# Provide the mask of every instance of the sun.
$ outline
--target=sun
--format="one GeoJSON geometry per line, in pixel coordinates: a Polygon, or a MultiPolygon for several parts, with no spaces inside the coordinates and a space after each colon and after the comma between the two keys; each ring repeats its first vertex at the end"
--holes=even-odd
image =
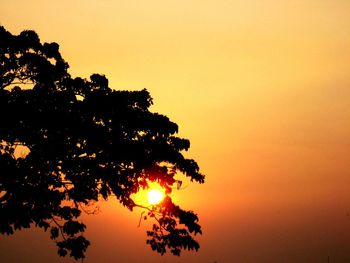
{"type": "Polygon", "coordinates": [[[149,204],[154,205],[158,204],[162,201],[164,197],[164,193],[161,191],[157,189],[153,189],[148,191],[148,202],[149,204]]]}
{"type": "Polygon", "coordinates": [[[147,186],[144,188],[140,188],[138,192],[132,195],[131,197],[135,203],[139,205],[144,207],[153,206],[157,205],[162,202],[165,197],[166,196],[164,187],[162,187],[158,182],[154,182],[151,181],[147,182],[147,186]]]}

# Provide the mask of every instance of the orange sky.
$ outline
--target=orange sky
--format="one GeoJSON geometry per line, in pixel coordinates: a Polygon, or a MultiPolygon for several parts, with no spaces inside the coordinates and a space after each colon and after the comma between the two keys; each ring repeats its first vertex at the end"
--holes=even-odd
{"type": "MultiPolygon", "coordinates": [[[[184,208],[195,210],[199,214],[204,233],[201,239],[201,250],[197,253],[185,253],[180,258],[157,256],[145,244],[145,226],[137,227],[140,212],[131,213],[112,202],[101,205],[102,212],[95,217],[87,216],[87,235],[92,244],[84,262],[169,262],[173,263],[196,262],[268,263],[273,262],[294,263],[327,262],[328,255],[331,262],[350,262],[350,14],[350,1],[346,0],[264,0],[191,0],[185,1],[145,0],[25,1],[0,1],[0,24],[15,34],[25,29],[35,29],[43,41],[59,42],[61,52],[70,65],[71,75],[87,77],[92,73],[106,74],[113,89],[148,89],[154,99],[152,110],[167,115],[180,126],[180,136],[191,139],[191,149],[187,155],[197,160],[208,179],[204,185],[191,184],[184,190],[173,193],[177,201],[184,208]]],[[[74,262],[56,257],[56,249],[45,232],[23,231],[12,237],[0,237],[0,262],[74,262]]]]}

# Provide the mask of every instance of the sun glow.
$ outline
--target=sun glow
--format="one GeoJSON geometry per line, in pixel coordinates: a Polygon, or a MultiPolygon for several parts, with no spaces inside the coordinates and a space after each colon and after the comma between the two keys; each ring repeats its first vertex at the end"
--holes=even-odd
{"type": "Polygon", "coordinates": [[[165,190],[159,183],[155,182],[148,182],[148,186],[146,188],[142,189],[141,189],[136,193],[131,196],[134,202],[139,205],[142,206],[146,207],[154,205],[161,203],[165,196],[165,190]]]}
{"type": "Polygon", "coordinates": [[[148,191],[148,203],[152,205],[154,205],[158,204],[163,200],[164,196],[164,195],[160,190],[156,189],[152,189],[148,191]]]}

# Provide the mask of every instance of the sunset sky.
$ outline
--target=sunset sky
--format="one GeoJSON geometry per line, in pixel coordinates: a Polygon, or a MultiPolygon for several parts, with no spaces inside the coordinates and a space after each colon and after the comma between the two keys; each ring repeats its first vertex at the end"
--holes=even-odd
{"type": "MultiPolygon", "coordinates": [[[[86,236],[91,242],[85,263],[105,262],[148,263],[327,263],[328,256],[331,263],[350,263],[350,0],[344,0],[140,0],[82,0],[40,1],[0,0],[0,24],[15,35],[26,29],[35,29],[43,42],[58,42],[63,56],[70,66],[69,72],[74,76],[88,77],[93,73],[106,74],[112,89],[140,90],[146,87],[155,101],[150,110],[164,114],[179,125],[179,135],[191,140],[191,148],[185,155],[197,161],[206,177],[205,185],[184,182],[185,189],[173,192],[174,200],[183,208],[193,210],[199,215],[204,234],[199,239],[202,249],[197,253],[184,253],[179,257],[157,255],[145,244],[147,223],[137,228],[141,210],[129,211],[114,200],[100,204],[100,213],[95,216],[85,216],[84,221],[87,226],[86,236]]],[[[9,237],[0,236],[0,262],[71,263],[75,260],[58,258],[55,245],[49,238],[49,234],[36,230],[26,230],[9,237]]]]}

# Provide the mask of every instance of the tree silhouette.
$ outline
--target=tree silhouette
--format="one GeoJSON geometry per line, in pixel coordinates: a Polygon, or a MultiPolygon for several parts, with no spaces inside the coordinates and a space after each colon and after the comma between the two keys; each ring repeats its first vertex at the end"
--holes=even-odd
{"type": "Polygon", "coordinates": [[[204,179],[196,162],[183,156],[181,151],[189,149],[190,144],[188,140],[174,136],[179,127],[165,116],[148,111],[152,100],[147,90],[135,91],[117,91],[109,88],[107,79],[104,75],[92,74],[89,80],[81,78],[72,78],[67,71],[69,66],[62,57],[57,43],[41,43],[37,34],[33,31],[24,31],[17,35],[13,35],[4,28],[0,26],[0,227],[0,234],[12,234],[17,230],[36,226],[50,232],[50,238],[56,242],[59,256],[69,255],[77,259],[84,258],[89,242],[83,235],[86,226],[78,220],[80,215],[91,202],[115,196],[121,204],[131,210],[138,205],[132,200],[131,195],[148,186],[149,182],[158,182],[166,191],[167,195],[161,204],[148,209],[148,216],[155,219],[152,230],[147,231],[147,244],[161,255],[168,251],[178,256],[183,249],[198,250],[199,244],[193,237],[201,231],[197,215],[191,211],[186,211],[174,204],[169,196],[171,192],[175,174],[180,173],[199,183],[203,183],[204,179]],[[22,149],[26,154],[19,155],[17,149],[22,149]]]}

